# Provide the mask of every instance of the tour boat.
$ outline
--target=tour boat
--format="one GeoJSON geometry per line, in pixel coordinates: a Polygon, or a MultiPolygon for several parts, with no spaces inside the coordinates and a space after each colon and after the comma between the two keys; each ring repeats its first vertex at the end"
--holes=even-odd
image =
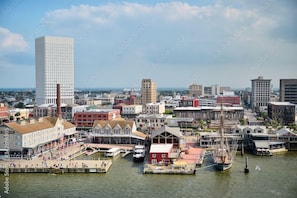
{"type": "Polygon", "coordinates": [[[105,157],[114,157],[120,154],[121,150],[120,148],[113,148],[109,149],[109,150],[105,152],[105,157]]]}
{"type": "Polygon", "coordinates": [[[136,161],[142,161],[144,160],[146,151],[145,150],[145,146],[143,145],[135,145],[133,151],[133,160],[136,161]]]}

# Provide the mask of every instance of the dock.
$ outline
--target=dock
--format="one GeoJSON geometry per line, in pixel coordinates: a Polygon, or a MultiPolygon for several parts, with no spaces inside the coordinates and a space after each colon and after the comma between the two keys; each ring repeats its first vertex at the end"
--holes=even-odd
{"type": "Polygon", "coordinates": [[[85,147],[96,148],[97,150],[104,149],[106,150],[117,147],[118,148],[120,148],[122,150],[131,150],[132,152],[134,145],[124,144],[97,144],[91,143],[87,143],[86,142],[85,147]]]}
{"type": "Polygon", "coordinates": [[[180,160],[185,161],[189,163],[195,163],[196,166],[201,166],[204,160],[204,158],[206,151],[205,149],[199,148],[189,147],[186,151],[181,153],[181,155],[180,160]]]}
{"type": "Polygon", "coordinates": [[[60,161],[53,161],[55,160],[45,161],[41,162],[36,160],[23,160],[17,161],[13,160],[15,161],[10,161],[10,163],[5,166],[1,164],[0,172],[4,172],[7,167],[9,168],[9,172],[12,173],[53,173],[57,174],[62,173],[106,173],[110,168],[112,164],[111,160],[76,160],[66,161],[68,160],[60,161]]]}
{"type": "Polygon", "coordinates": [[[31,159],[9,159],[0,161],[0,172],[5,172],[8,168],[10,173],[52,173],[56,174],[65,173],[107,173],[112,165],[112,160],[108,159],[88,160],[75,160],[75,158],[81,155],[85,154],[85,145],[76,144],[68,147],[64,149],[53,149],[50,151],[44,152],[42,155],[36,156],[31,159]]]}
{"type": "Polygon", "coordinates": [[[196,168],[195,170],[196,165],[192,163],[193,164],[190,164],[186,163],[181,166],[169,165],[167,166],[163,165],[145,164],[144,166],[143,173],[146,174],[168,174],[177,175],[175,174],[184,175],[194,175],[196,172],[196,168]]]}
{"type": "Polygon", "coordinates": [[[130,150],[123,150],[122,158],[123,157],[124,157],[134,152],[130,150]]]}

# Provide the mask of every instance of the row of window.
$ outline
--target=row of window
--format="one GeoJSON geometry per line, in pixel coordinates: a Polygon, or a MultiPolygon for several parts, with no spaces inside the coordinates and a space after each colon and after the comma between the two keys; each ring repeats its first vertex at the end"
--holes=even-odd
{"type": "Polygon", "coordinates": [[[131,134],[131,129],[127,129],[127,128],[123,130],[117,129],[112,130],[110,129],[95,129],[94,132],[96,134],[110,134],[108,135],[116,134],[120,135],[120,134],[124,135],[123,134],[127,135],[131,134]]]}

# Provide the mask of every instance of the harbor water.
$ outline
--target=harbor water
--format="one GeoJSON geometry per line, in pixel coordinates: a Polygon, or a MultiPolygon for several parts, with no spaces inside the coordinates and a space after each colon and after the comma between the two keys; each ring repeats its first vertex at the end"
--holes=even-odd
{"type": "MultiPolygon", "coordinates": [[[[142,174],[143,163],[139,163],[133,162],[131,154],[125,157],[118,156],[113,160],[113,164],[108,173],[104,174],[92,173],[57,174],[57,175],[50,174],[24,173],[14,173],[7,176],[1,175],[0,180],[0,193],[1,197],[26,198],[34,198],[69,197],[73,198],[78,197],[161,197],[210,197],[214,198],[219,197],[251,197],[272,198],[276,197],[289,198],[297,198],[297,152],[288,152],[268,157],[261,156],[247,155],[241,156],[239,152],[235,158],[231,169],[224,172],[218,172],[214,170],[214,167],[208,166],[210,162],[206,155],[206,160],[202,167],[197,169],[196,175],[164,175],[142,174]],[[248,157],[249,167],[250,173],[244,174],[245,163],[245,157],[248,157]],[[6,184],[4,180],[9,177],[9,195],[4,193],[6,184]]],[[[82,158],[89,159],[98,159],[100,154],[97,153],[92,156],[82,156],[82,158]]]]}

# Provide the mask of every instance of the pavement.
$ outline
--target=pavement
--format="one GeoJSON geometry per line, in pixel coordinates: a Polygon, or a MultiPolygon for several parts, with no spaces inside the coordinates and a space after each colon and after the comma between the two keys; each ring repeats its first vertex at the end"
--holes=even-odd
{"type": "Polygon", "coordinates": [[[84,154],[84,146],[81,146],[78,142],[66,148],[60,149],[52,149],[54,150],[44,152],[44,153],[29,160],[19,159],[13,159],[2,161],[0,161],[0,169],[8,166],[11,168],[51,168],[49,167],[56,168],[105,168],[111,166],[112,163],[111,160],[71,160],[71,156],[75,154],[84,154]]]}

